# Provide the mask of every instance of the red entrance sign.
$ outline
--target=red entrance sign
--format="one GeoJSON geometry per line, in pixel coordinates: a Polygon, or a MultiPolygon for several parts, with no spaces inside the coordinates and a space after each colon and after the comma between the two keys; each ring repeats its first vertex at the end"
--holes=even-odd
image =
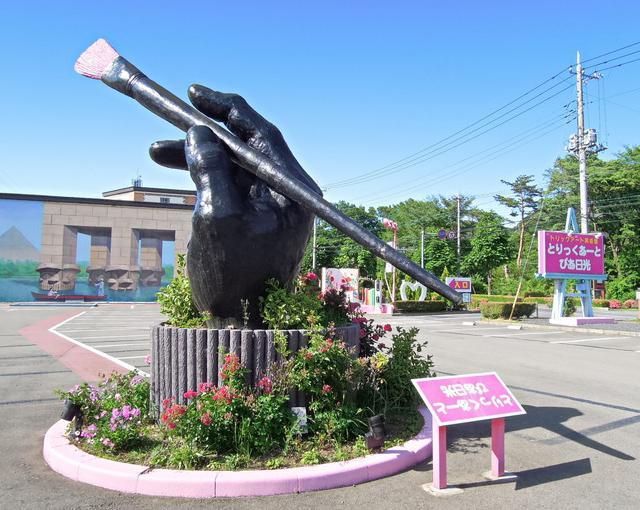
{"type": "Polygon", "coordinates": [[[462,293],[470,293],[472,290],[472,285],[471,278],[455,277],[446,277],[445,283],[455,290],[462,293]]]}
{"type": "Polygon", "coordinates": [[[439,425],[447,425],[526,414],[522,407],[502,381],[495,372],[419,379],[411,380],[439,425]]]}

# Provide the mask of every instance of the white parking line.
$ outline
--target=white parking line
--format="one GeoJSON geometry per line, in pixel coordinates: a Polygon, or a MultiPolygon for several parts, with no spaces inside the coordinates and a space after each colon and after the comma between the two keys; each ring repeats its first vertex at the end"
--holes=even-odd
{"type": "Polygon", "coordinates": [[[140,334],[138,335],[106,335],[100,336],[80,337],[76,337],[77,340],[101,339],[112,338],[146,338],[150,335],[144,334],[140,334]]]}
{"type": "Polygon", "coordinates": [[[551,331],[546,331],[542,332],[530,332],[510,333],[489,335],[483,335],[483,337],[517,337],[521,336],[540,335],[553,335],[566,332],[562,331],[557,331],[559,332],[551,331]]]}
{"type": "Polygon", "coordinates": [[[145,346],[150,347],[150,342],[140,342],[138,343],[132,343],[110,344],[104,344],[94,345],[91,347],[98,348],[114,348],[118,347],[139,346],[145,346]]]}
{"type": "Polygon", "coordinates": [[[616,336],[614,337],[603,337],[589,338],[573,340],[555,341],[550,342],[548,343],[555,344],[575,343],[588,342],[606,340],[619,339],[623,338],[620,336],[616,336]]]}
{"type": "Polygon", "coordinates": [[[68,333],[82,332],[89,331],[95,332],[97,331],[112,332],[117,331],[140,330],[148,330],[151,328],[147,326],[148,327],[134,327],[112,328],[103,328],[81,329],[77,329],[61,330],[61,332],[68,333]]]}
{"type": "Polygon", "coordinates": [[[469,332],[474,331],[479,332],[493,330],[507,330],[505,326],[495,327],[473,326],[469,326],[462,328],[456,328],[435,330],[431,330],[428,332],[446,332],[444,333],[451,332],[469,332]]]}

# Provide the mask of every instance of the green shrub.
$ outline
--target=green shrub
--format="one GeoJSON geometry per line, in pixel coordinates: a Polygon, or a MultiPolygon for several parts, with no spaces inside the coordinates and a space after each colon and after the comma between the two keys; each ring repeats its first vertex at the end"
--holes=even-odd
{"type": "Polygon", "coordinates": [[[168,285],[160,290],[157,294],[157,299],[160,305],[160,312],[168,317],[167,323],[176,327],[189,328],[194,328],[203,327],[207,321],[207,316],[199,312],[193,301],[190,283],[188,278],[185,273],[185,269],[186,263],[184,254],[179,254],[177,258],[177,263],[175,276],[168,285]]]}
{"type": "MultiPolygon", "coordinates": [[[[483,318],[496,319],[500,318],[505,319],[509,319],[513,303],[495,302],[480,303],[480,310],[483,318]]],[[[529,317],[535,310],[535,304],[531,303],[516,303],[512,318],[529,317]]]]}
{"type": "Polygon", "coordinates": [[[571,297],[565,299],[563,314],[563,316],[568,317],[569,317],[574,314],[577,308],[577,304],[579,303],[579,300],[571,297]]]}
{"type": "Polygon", "coordinates": [[[607,290],[607,296],[611,299],[622,301],[635,298],[635,292],[640,282],[640,276],[635,273],[629,273],[623,277],[619,276],[607,282],[606,286],[607,290]]]}
{"type": "Polygon", "coordinates": [[[525,303],[546,304],[550,302],[549,300],[552,300],[552,298],[544,297],[525,297],[523,301],[525,303]]]}
{"type": "Polygon", "coordinates": [[[607,299],[594,299],[593,298],[592,303],[594,307],[601,307],[608,308],[610,305],[610,301],[607,299]]]}
{"type": "Polygon", "coordinates": [[[349,322],[348,314],[349,310],[344,290],[329,289],[321,294],[318,278],[313,272],[305,275],[301,275],[293,291],[286,289],[277,279],[271,279],[266,282],[266,296],[262,301],[262,317],[269,328],[278,330],[291,329],[308,329],[318,324],[326,327],[330,324],[342,325],[349,322]]]}
{"type": "Polygon", "coordinates": [[[402,313],[417,313],[438,312],[445,311],[447,307],[447,302],[443,301],[399,301],[393,303],[395,311],[402,313]]]}
{"type": "Polygon", "coordinates": [[[537,298],[542,297],[547,297],[548,293],[541,291],[529,291],[524,293],[525,298],[533,297],[537,298]]]}
{"type": "Polygon", "coordinates": [[[407,330],[397,326],[397,333],[393,335],[393,342],[388,354],[388,361],[383,364],[381,378],[384,382],[381,386],[381,393],[384,399],[385,414],[402,409],[414,409],[420,399],[410,380],[417,378],[430,377],[434,376],[432,355],[422,355],[422,350],[426,347],[427,342],[421,342],[417,339],[418,329],[414,328],[407,330]]]}

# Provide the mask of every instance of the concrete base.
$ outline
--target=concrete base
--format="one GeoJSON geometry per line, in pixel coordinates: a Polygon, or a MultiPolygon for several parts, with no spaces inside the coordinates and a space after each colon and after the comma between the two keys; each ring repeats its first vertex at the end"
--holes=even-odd
{"type": "Polygon", "coordinates": [[[492,481],[505,481],[503,482],[511,481],[515,481],[518,476],[512,473],[506,472],[501,476],[495,476],[491,471],[487,471],[481,475],[486,479],[492,481]]]}
{"type": "Polygon", "coordinates": [[[444,489],[438,489],[434,487],[430,482],[421,486],[424,491],[434,496],[439,497],[443,497],[450,496],[462,493],[463,489],[453,486],[448,486],[444,489]]]}
{"type": "Polygon", "coordinates": [[[615,324],[616,320],[615,318],[603,317],[561,317],[563,318],[551,319],[550,318],[549,323],[554,325],[569,326],[576,326],[598,324],[615,324]]]}

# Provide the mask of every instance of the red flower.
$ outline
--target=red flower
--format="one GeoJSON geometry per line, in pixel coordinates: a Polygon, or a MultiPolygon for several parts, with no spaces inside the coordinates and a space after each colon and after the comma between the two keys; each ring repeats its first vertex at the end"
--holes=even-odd
{"type": "Polygon", "coordinates": [[[331,392],[332,391],[332,387],[330,385],[326,384],[325,384],[322,389],[322,393],[325,394],[327,394],[331,392]]]}
{"type": "Polygon", "coordinates": [[[191,399],[197,396],[198,394],[198,392],[191,390],[188,391],[184,393],[184,398],[188,400],[189,399],[191,399]]]}
{"type": "Polygon", "coordinates": [[[170,422],[167,424],[168,428],[172,430],[176,428],[176,424],[174,422],[170,422]]]}
{"type": "Polygon", "coordinates": [[[200,420],[203,425],[207,426],[211,425],[212,422],[212,418],[210,414],[208,413],[206,413],[201,416],[200,420]]]}
{"type": "Polygon", "coordinates": [[[313,357],[313,353],[309,351],[308,351],[304,354],[306,360],[311,360],[313,357]]]}
{"type": "Polygon", "coordinates": [[[307,280],[313,281],[318,280],[318,276],[314,273],[313,272],[309,272],[303,277],[307,280]]]}
{"type": "Polygon", "coordinates": [[[270,378],[265,376],[257,383],[257,387],[261,389],[262,389],[265,394],[270,394],[272,391],[272,382],[270,378]]]}
{"type": "Polygon", "coordinates": [[[367,334],[365,330],[361,328],[360,331],[360,338],[362,338],[366,337],[367,334]]]}
{"type": "Polygon", "coordinates": [[[380,338],[378,334],[373,334],[372,337],[374,340],[378,340],[380,338]]]}
{"type": "Polygon", "coordinates": [[[385,324],[384,327],[384,331],[388,332],[392,331],[392,326],[389,324],[385,324]]]}

